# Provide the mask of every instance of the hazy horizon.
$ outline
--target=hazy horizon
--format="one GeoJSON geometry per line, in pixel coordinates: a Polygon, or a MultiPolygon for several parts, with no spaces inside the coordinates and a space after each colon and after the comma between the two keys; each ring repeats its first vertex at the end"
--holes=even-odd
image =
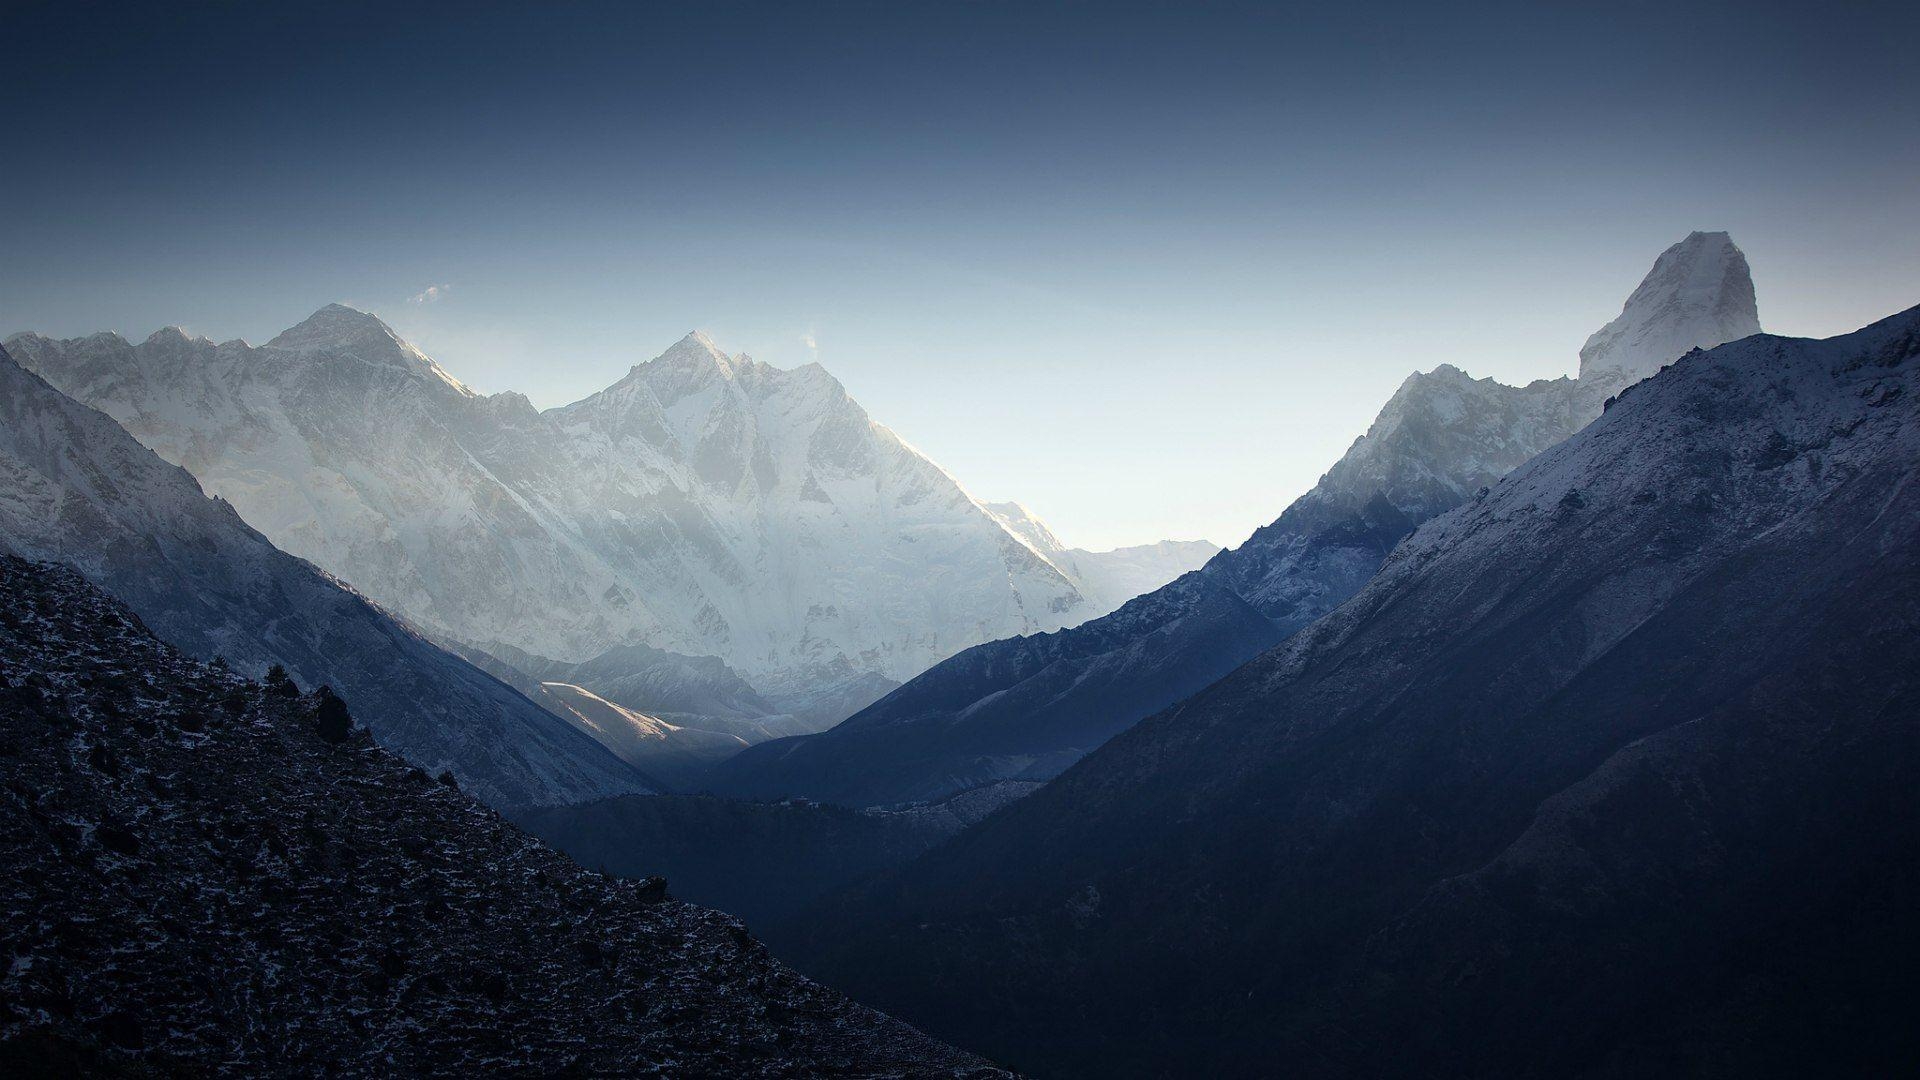
{"type": "Polygon", "coordinates": [[[1854,5],[1838,14],[1762,6],[1648,4],[1592,12],[1386,8],[1347,14],[1211,7],[1195,13],[999,6],[643,11],[604,5],[390,14],[376,7],[175,12],[31,6],[4,17],[22,51],[1,108],[17,151],[0,193],[14,213],[0,286],[0,332],[147,334],[163,325],[259,343],[332,300],[375,312],[476,391],[518,390],[546,408],[596,391],[693,330],[782,368],[819,360],[869,411],[986,501],[1019,500],[1072,545],[1098,549],[1170,538],[1236,544],[1316,481],[1409,373],[1447,363],[1509,383],[1573,373],[1584,337],[1611,318],[1659,252],[1694,229],[1728,229],[1750,258],[1767,329],[1807,337],[1843,332],[1919,302],[1920,76],[1901,54],[1916,17],[1891,5],[1854,5]],[[85,80],[64,63],[88,55],[85,80]]]}

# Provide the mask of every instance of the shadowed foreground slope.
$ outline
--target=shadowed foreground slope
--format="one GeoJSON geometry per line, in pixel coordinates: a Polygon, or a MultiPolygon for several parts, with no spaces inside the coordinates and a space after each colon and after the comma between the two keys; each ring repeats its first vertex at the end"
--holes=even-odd
{"type": "Polygon", "coordinates": [[[66,569],[0,557],[0,956],[0,1072],[15,1075],[130,1068],[232,1075],[511,1075],[978,1076],[994,1070],[782,968],[733,918],[667,899],[658,881],[615,881],[580,869],[461,794],[410,768],[357,732],[333,743],[319,734],[323,695],[291,696],[192,661],[154,639],[126,609],[66,569]]]}

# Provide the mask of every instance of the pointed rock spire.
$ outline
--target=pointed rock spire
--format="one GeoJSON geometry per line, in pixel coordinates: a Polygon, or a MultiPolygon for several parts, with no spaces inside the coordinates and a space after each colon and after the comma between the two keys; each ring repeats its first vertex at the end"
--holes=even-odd
{"type": "Polygon", "coordinates": [[[1695,347],[1708,348],[1761,332],[1748,260],[1726,232],[1695,232],[1666,250],[1627,301],[1620,315],[1591,336],[1580,352],[1580,383],[1611,393],[1651,375],[1695,347]]]}
{"type": "Polygon", "coordinates": [[[653,362],[672,367],[708,369],[715,368],[730,374],[734,365],[732,359],[704,332],[696,330],[690,332],[653,362]]]}

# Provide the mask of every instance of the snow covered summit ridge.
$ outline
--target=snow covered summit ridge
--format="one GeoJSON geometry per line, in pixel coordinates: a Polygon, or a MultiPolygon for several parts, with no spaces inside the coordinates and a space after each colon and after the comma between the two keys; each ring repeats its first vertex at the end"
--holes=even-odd
{"type": "MultiPolygon", "coordinates": [[[[697,331],[587,399],[540,412],[519,394],[475,395],[372,315],[334,303],[260,347],[165,335],[136,346],[116,336],[57,341],[26,334],[11,339],[22,362],[67,393],[110,414],[142,442],[226,499],[281,549],[324,567],[443,640],[488,642],[559,660],[582,660],[637,643],[684,655],[718,657],[767,692],[787,693],[873,678],[895,683],[981,640],[1059,628],[1110,609],[1088,580],[1016,537],[945,472],[871,417],[817,364],[785,371],[724,350],[697,331]]],[[[1179,549],[1125,570],[1151,584],[1200,562],[1210,551],[1179,549]]]]}
{"type": "Polygon", "coordinates": [[[300,354],[347,358],[378,366],[382,365],[434,377],[468,398],[475,394],[414,346],[400,338],[390,327],[375,315],[338,303],[329,303],[297,325],[286,330],[268,342],[266,347],[300,354]]]}

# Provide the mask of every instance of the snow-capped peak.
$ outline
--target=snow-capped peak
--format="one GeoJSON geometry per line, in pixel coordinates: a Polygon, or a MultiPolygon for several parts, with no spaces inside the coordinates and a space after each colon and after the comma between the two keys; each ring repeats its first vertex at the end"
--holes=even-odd
{"type": "Polygon", "coordinates": [[[151,347],[162,345],[175,345],[199,341],[210,343],[210,339],[202,337],[197,338],[187,333],[182,327],[175,325],[168,325],[152,333],[145,341],[145,345],[151,347]]]}
{"type": "Polygon", "coordinates": [[[273,347],[299,351],[309,351],[344,344],[374,343],[383,340],[396,346],[402,345],[398,335],[375,315],[337,303],[330,303],[316,311],[306,319],[276,336],[268,344],[273,347]]]}
{"type": "Polygon", "coordinates": [[[672,366],[696,365],[716,367],[729,375],[736,364],[704,331],[695,330],[690,332],[650,363],[672,366]]]}
{"type": "Polygon", "coordinates": [[[715,381],[730,382],[748,361],[743,353],[739,358],[731,358],[703,331],[693,330],[656,357],[631,366],[624,378],[568,408],[609,397],[622,398],[629,389],[638,386],[647,386],[665,404],[712,385],[715,381]]]}
{"type": "Polygon", "coordinates": [[[269,341],[265,347],[299,353],[349,357],[371,364],[387,365],[431,376],[464,396],[474,396],[472,391],[414,346],[402,339],[377,316],[339,303],[331,303],[269,341]]]}
{"type": "Polygon", "coordinates": [[[1726,232],[1696,232],[1664,251],[1615,319],[1590,337],[1580,353],[1580,382],[1585,386],[1600,386],[1609,394],[1652,374],[1695,347],[1708,348],[1761,332],[1752,280],[1746,258],[1726,232]]]}

